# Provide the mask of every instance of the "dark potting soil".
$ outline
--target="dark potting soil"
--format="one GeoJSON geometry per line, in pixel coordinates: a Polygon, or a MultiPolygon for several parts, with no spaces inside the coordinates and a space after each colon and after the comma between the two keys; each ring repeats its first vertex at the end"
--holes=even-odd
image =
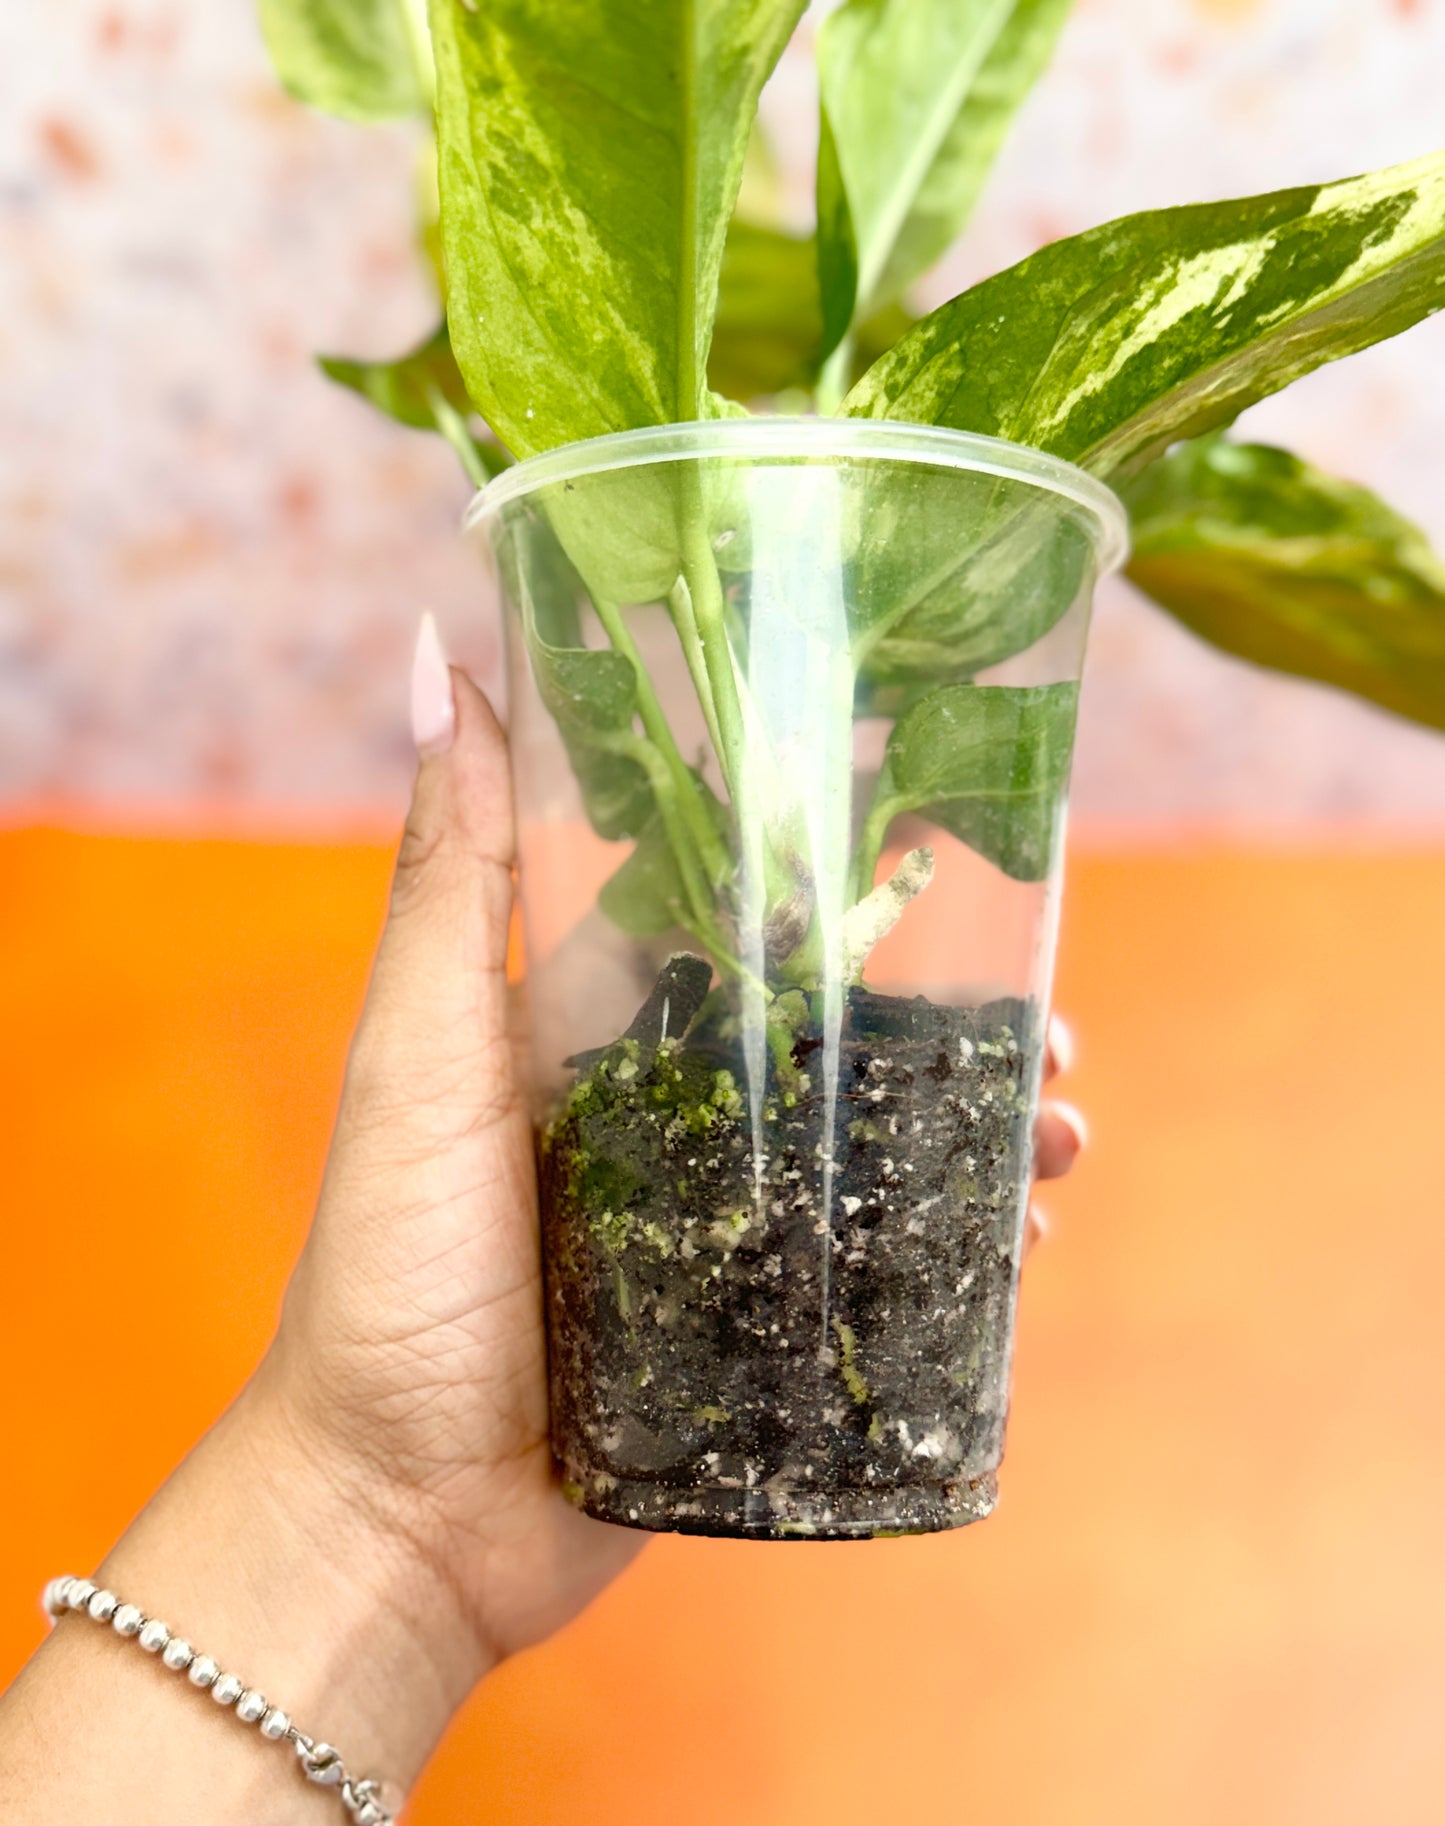
{"type": "Polygon", "coordinates": [[[825,1201],[826,1116],[821,1035],[804,1026],[780,1077],[769,1058],[758,1175],[743,1056],[715,1021],[695,1019],[708,991],[709,966],[685,954],[671,961],[625,1037],[577,1060],[576,1086],[540,1139],[554,1445],[569,1495],[594,1516],[629,1526],[754,1537],[853,1536],[949,1528],[989,1513],[1005,1423],[1016,1262],[1029,1169],[1029,1007],[1013,999],[964,1010],[852,990],[841,1035],[830,1199],[825,1201]]]}

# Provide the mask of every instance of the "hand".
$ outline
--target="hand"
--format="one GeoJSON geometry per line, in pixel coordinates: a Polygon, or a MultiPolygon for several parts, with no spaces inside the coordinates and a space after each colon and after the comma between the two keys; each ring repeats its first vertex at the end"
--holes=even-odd
{"type": "MultiPolygon", "coordinates": [[[[530,1126],[508,1048],[505,969],[514,849],[505,740],[484,698],[463,674],[429,684],[424,667],[441,653],[422,647],[420,744],[425,752],[397,868],[392,908],[352,1059],[317,1222],[290,1293],[271,1371],[299,1425],[373,1489],[383,1512],[444,1575],[486,1661],[540,1640],[565,1622],[633,1557],[644,1537],[585,1519],[561,1498],[549,1455],[541,1274],[530,1126]]],[[[1084,1141],[1082,1120],[1067,1104],[1043,1108],[1035,1131],[1036,1174],[1045,1179],[1066,1173],[1084,1141]]],[[[1067,1067],[1071,1043],[1059,1022],[1052,1023],[1045,1074],[1067,1067]]],[[[1042,1233],[1042,1218],[1031,1206],[1028,1241],[1042,1233]]]]}
{"type": "MultiPolygon", "coordinates": [[[[1084,1116],[1074,1105],[1057,1098],[1042,1101],[1034,1128],[1033,1169],[1035,1181],[1059,1178],[1067,1174],[1087,1142],[1088,1132],[1084,1116]]],[[[1071,1030],[1058,1015],[1050,1016],[1043,1072],[1045,1083],[1070,1070],[1074,1061],[1074,1043],[1071,1030]]],[[[1048,1221],[1035,1200],[1030,1199],[1024,1241],[1024,1260],[1048,1232],[1048,1221]]]]}
{"type": "Polygon", "coordinates": [[[549,1445],[542,1284],[530,1116],[513,1065],[505,969],[512,900],[513,829],[506,740],[485,698],[463,673],[427,675],[445,665],[430,633],[419,655],[419,745],[424,751],[397,863],[391,908],[352,1055],[316,1222],[287,1297],[280,1333],[262,1378],[309,1444],[346,1468],[352,1487],[366,1489],[377,1520],[443,1575],[481,1668],[556,1631],[623,1567],[643,1543],[637,1534],[591,1521],[564,1500],[553,1474],[549,1445]]]}
{"type": "MultiPolygon", "coordinates": [[[[344,1754],[408,1786],[465,1694],[498,1659],[557,1630],[629,1562],[646,1537],[586,1519],[560,1496],[548,1447],[543,1305],[530,1121],[512,1061],[505,968],[512,895],[513,837],[506,743],[486,700],[462,674],[449,674],[429,621],[419,642],[413,704],[420,763],[386,926],[351,1057],[319,1208],[270,1353],[237,1403],[141,1515],[100,1570],[102,1580],[286,1703],[300,1726],[339,1745],[344,1754]]],[[[0,1745],[9,1802],[34,1826],[92,1816],[157,1826],[193,1819],[196,1793],[206,1793],[213,1817],[314,1820],[317,1799],[276,1766],[276,1748],[244,1733],[104,1629],[66,1619],[0,1708],[0,1745]],[[89,1720],[84,1760],[47,1747],[65,1745],[78,1706],[89,1720]]],[[[1067,1172],[1084,1138],[1078,1116],[1058,1103],[1040,1113],[1035,1162],[1039,1178],[1067,1172]]],[[[1047,1072],[1067,1065],[1067,1035],[1052,1028],[1047,1072]]]]}

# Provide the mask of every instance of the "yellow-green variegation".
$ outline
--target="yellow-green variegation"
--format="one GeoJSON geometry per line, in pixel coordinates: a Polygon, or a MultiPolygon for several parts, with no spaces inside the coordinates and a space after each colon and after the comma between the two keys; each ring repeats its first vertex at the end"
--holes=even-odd
{"type": "Polygon", "coordinates": [[[1366,489],[1325,474],[1285,451],[1212,437],[1184,445],[1148,470],[1125,494],[1134,523],[1134,554],[1128,573],[1136,584],[1194,631],[1221,648],[1261,665],[1335,685],[1426,724],[1445,729],[1445,567],[1420,530],[1366,489]]]}
{"type": "Polygon", "coordinates": [[[592,435],[710,415],[714,408],[705,376],[721,260],[759,92],[802,11],[804,0],[430,0],[435,54],[442,224],[452,345],[472,398],[493,430],[518,457],[592,435]]]}
{"type": "Polygon", "coordinates": [[[1392,336],[1445,305],[1445,153],[1345,182],[1127,217],[1052,245],[957,297],[924,319],[863,377],[841,408],[846,414],[911,420],[995,435],[1056,453],[1108,478],[1135,473],[1172,443],[1226,425],[1244,408],[1320,365],[1392,336]]]}
{"type": "Polygon", "coordinates": [[[896,299],[937,261],[963,229],[1012,117],[1047,62],[1072,0],[847,0],[819,26],[817,49],[821,111],[818,198],[819,263],[828,349],[842,340],[851,327],[896,299]]]}
{"type": "MultiPolygon", "coordinates": [[[[1415,529],[1367,493],[1288,456],[1217,436],[1243,409],[1316,367],[1398,333],[1445,304],[1445,153],[1349,181],[1130,217],[1047,247],[913,324],[898,302],[962,228],[1013,114],[1047,61],[1069,0],[845,0],[818,27],[821,139],[815,233],[785,231],[778,177],[753,137],[752,221],[733,220],[760,90],[803,10],[805,0],[258,0],[268,45],[287,88],[313,105],[363,121],[426,113],[434,97],[445,325],[394,362],[325,361],[326,372],[405,424],[441,430],[478,483],[505,458],[476,422],[519,457],[591,436],[737,411],[736,401],[805,389],[851,416],[918,421],[999,436],[1071,459],[1126,490],[1135,518],[1134,581],[1190,627],[1244,658],[1333,683],[1416,719],[1445,728],[1445,569],[1415,529]]],[[[728,883],[766,825],[770,790],[729,642],[747,639],[753,568],[733,469],[634,469],[538,494],[527,567],[502,552],[540,696],[557,725],[594,830],[638,845],[604,890],[603,910],[638,935],[682,924],[727,968],[728,883]],[[640,603],[672,618],[712,745],[727,807],[678,747],[627,622],[640,603]],[[607,645],[584,637],[576,609],[585,591],[607,645]]],[[[1026,691],[974,681],[1039,639],[1086,583],[1092,556],[1082,530],[990,496],[969,520],[933,511],[924,487],[893,511],[858,516],[846,575],[850,649],[834,708],[894,721],[851,873],[861,901],[893,820],[920,812],[1018,878],[1039,879],[1054,845],[1076,701],[1070,685],[1026,691]]],[[[796,896],[785,847],[765,846],[770,905],[796,896]]]]}

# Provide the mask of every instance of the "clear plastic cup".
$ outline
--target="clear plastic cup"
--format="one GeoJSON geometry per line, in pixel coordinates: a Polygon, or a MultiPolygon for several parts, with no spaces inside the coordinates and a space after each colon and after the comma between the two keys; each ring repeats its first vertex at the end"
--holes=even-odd
{"type": "Polygon", "coordinates": [[[860,1536],[950,1528],[987,1514],[995,1499],[1056,923],[1061,849],[1077,690],[1094,580],[1123,560],[1128,523],[1110,491],[1070,465],[996,440],[887,422],[745,418],[632,432],[569,446],[510,469],[481,492],[468,518],[489,543],[505,608],[534,1103],[542,1206],[554,1448],[568,1494],[594,1517],[644,1528],[768,1538],[860,1536]]]}

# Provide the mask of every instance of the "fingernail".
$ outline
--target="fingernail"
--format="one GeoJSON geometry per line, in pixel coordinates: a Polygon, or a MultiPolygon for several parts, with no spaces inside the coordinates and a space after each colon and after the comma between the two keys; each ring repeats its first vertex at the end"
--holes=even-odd
{"type": "Polygon", "coordinates": [[[1022,1256],[1026,1259],[1034,1247],[1049,1235],[1049,1220],[1036,1204],[1030,1203],[1027,1213],[1022,1256]]]}
{"type": "Polygon", "coordinates": [[[1069,1071],[1075,1062],[1076,1048],[1072,1031],[1062,1017],[1055,1014],[1050,1017],[1048,1028],[1048,1047],[1055,1071],[1062,1073],[1069,1071]]]}
{"type": "Polygon", "coordinates": [[[446,657],[433,615],[429,611],[421,616],[414,653],[411,686],[411,712],[413,737],[418,754],[424,757],[441,754],[451,747],[455,731],[455,708],[451,678],[446,657]]]}
{"type": "Polygon", "coordinates": [[[1051,1100],[1049,1106],[1052,1112],[1073,1134],[1078,1149],[1082,1150],[1087,1144],[1089,1136],[1088,1124],[1082,1113],[1072,1104],[1062,1101],[1051,1100]]]}

